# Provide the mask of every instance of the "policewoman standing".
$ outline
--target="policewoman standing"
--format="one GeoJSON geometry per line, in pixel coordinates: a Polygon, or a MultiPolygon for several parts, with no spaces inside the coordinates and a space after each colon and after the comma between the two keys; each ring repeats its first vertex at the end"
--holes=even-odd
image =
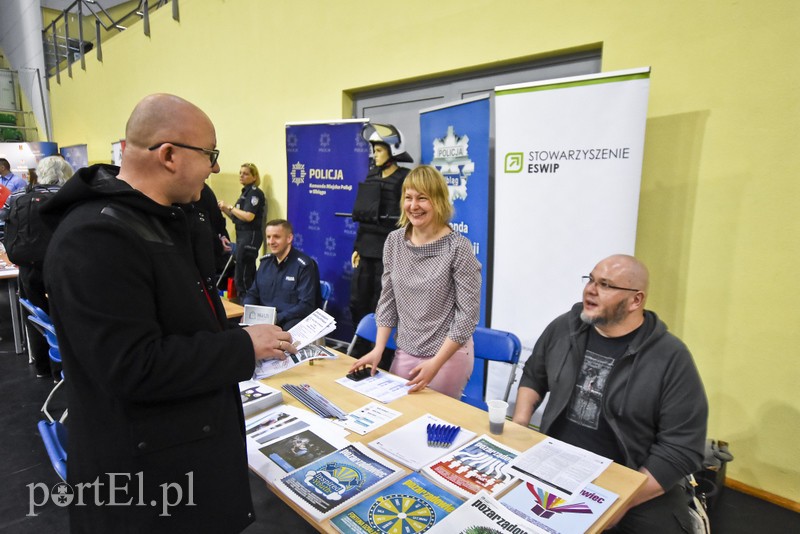
{"type": "Polygon", "coordinates": [[[226,205],[224,201],[219,202],[220,210],[227,215],[234,222],[236,233],[235,268],[234,279],[237,295],[244,295],[255,279],[256,266],[255,262],[263,242],[263,224],[267,211],[264,192],[259,189],[261,181],[258,169],[254,163],[243,163],[239,171],[240,181],[243,187],[239,198],[234,205],[226,205]]]}

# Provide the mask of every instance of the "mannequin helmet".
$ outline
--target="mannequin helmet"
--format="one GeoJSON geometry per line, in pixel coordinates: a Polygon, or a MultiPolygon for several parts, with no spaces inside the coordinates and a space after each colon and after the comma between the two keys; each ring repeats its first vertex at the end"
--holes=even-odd
{"type": "Polygon", "coordinates": [[[364,140],[371,144],[380,143],[387,146],[391,155],[391,159],[397,162],[404,162],[413,163],[413,158],[406,152],[402,134],[397,128],[392,125],[372,123],[367,123],[363,128],[361,134],[364,140]]]}

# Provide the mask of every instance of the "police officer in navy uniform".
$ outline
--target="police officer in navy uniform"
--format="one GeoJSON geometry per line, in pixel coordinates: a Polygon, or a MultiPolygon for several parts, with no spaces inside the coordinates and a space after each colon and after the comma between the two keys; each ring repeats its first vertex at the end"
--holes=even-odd
{"type": "Polygon", "coordinates": [[[242,304],[246,305],[250,304],[276,307],[276,324],[288,331],[322,304],[319,271],[314,259],[293,247],[293,228],[290,222],[284,219],[276,219],[268,222],[266,226],[266,241],[270,253],[262,257],[257,272],[254,283],[242,297],[242,304]]]}
{"type": "Polygon", "coordinates": [[[228,215],[234,223],[236,232],[235,267],[234,279],[237,295],[244,295],[254,281],[256,269],[256,260],[263,242],[263,223],[265,219],[267,208],[264,194],[259,188],[261,180],[256,165],[251,163],[243,163],[240,169],[240,182],[243,186],[241,195],[234,205],[226,205],[223,200],[218,203],[222,212],[228,215]]]}
{"type": "MultiPolygon", "coordinates": [[[[364,182],[359,184],[356,200],[353,209],[353,220],[359,224],[352,257],[353,274],[351,282],[350,310],[354,326],[358,324],[362,317],[375,311],[381,291],[381,280],[383,272],[383,250],[387,235],[398,227],[403,182],[410,169],[397,166],[398,162],[414,163],[412,157],[406,152],[401,132],[392,125],[367,124],[362,131],[362,137],[371,144],[373,164],[364,182]]],[[[365,355],[371,348],[371,344],[359,339],[354,348],[353,356],[365,355]]],[[[379,366],[388,370],[394,351],[387,350],[379,366]]]]}

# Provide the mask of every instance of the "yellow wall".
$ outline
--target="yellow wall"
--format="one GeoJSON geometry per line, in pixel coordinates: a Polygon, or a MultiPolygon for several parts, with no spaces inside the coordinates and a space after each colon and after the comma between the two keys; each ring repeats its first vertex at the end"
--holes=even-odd
{"type": "Polygon", "coordinates": [[[223,172],[210,180],[220,199],[236,199],[238,164],[254,160],[268,177],[265,189],[270,199],[270,216],[285,215],[286,177],[284,122],[347,117],[350,90],[593,45],[603,46],[603,71],[653,66],[637,245],[637,254],[652,267],[651,305],[693,350],[711,401],[709,436],[730,441],[735,457],[727,476],[795,501],[800,501],[800,406],[796,392],[800,377],[800,328],[796,325],[800,223],[798,203],[800,69],[798,64],[800,4],[794,0],[724,2],[595,0],[556,1],[414,0],[392,4],[358,1],[182,0],[180,22],[173,21],[169,7],[152,14],[152,38],[144,38],[140,24],[105,44],[103,65],[90,58],[86,71],[51,87],[56,141],[63,145],[88,143],[90,161],[109,161],[111,142],[123,137],[127,116],[140,97],[156,91],[176,92],[201,106],[216,124],[223,172]]]}

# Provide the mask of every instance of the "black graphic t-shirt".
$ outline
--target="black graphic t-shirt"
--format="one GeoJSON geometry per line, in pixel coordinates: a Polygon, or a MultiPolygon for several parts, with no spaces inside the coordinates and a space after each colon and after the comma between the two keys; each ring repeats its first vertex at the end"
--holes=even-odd
{"type": "Polygon", "coordinates": [[[554,423],[549,433],[553,437],[603,456],[624,465],[623,452],[602,411],[603,401],[608,378],[617,360],[623,356],[639,329],[618,338],[606,338],[591,327],[582,365],[567,408],[554,423]]]}

